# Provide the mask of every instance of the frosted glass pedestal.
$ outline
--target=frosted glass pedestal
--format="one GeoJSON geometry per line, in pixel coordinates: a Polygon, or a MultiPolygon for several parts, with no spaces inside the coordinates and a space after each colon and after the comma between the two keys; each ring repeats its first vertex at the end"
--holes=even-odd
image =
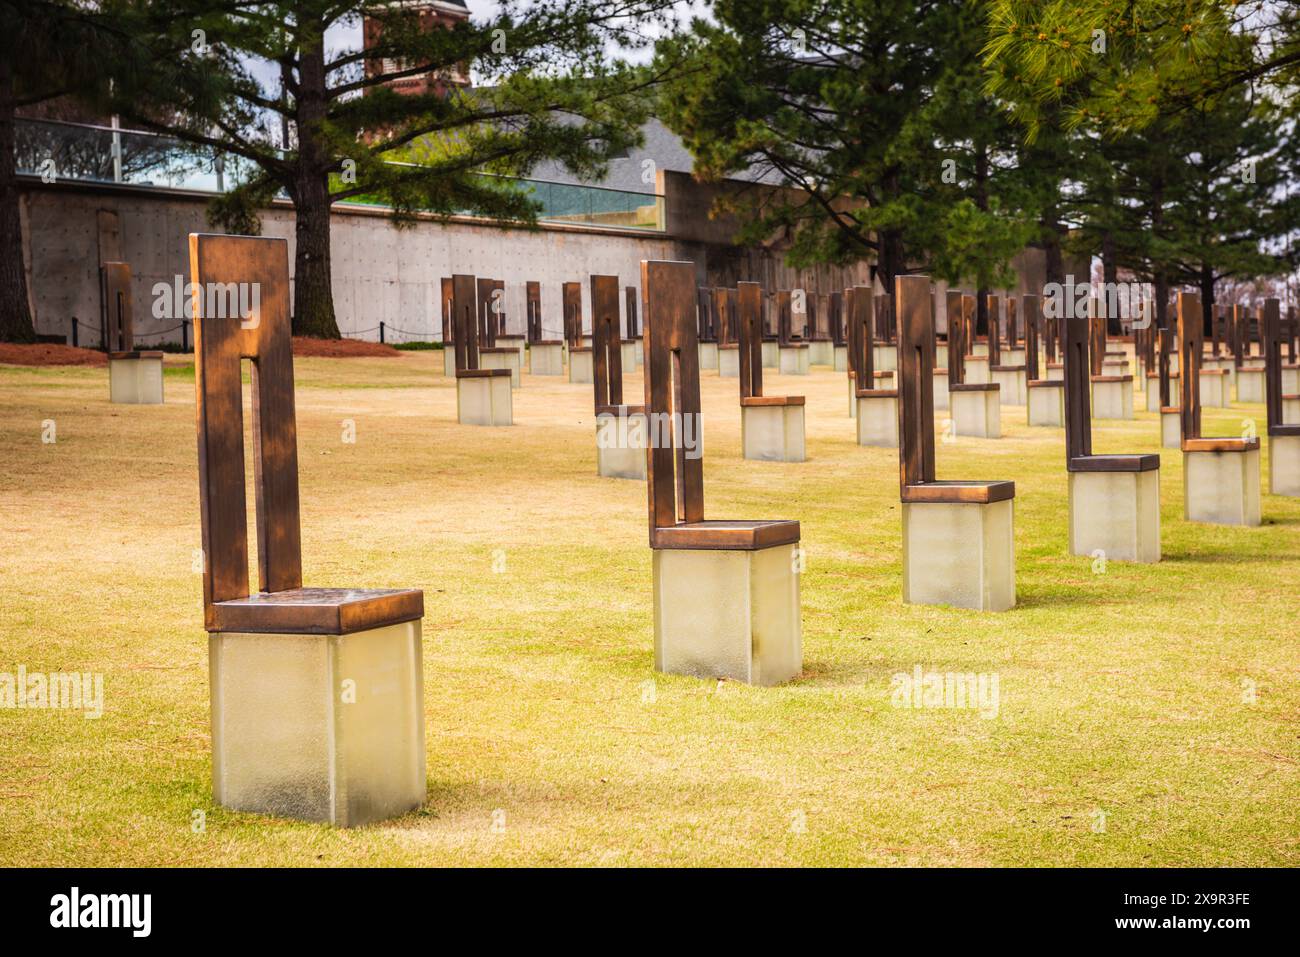
{"type": "Polygon", "coordinates": [[[564,374],[563,345],[558,342],[549,343],[541,342],[536,342],[529,345],[530,365],[530,372],[534,375],[550,375],[559,376],[564,374]]]}
{"type": "Polygon", "coordinates": [[[1092,393],[1092,415],[1093,419],[1128,420],[1134,419],[1134,402],[1133,381],[1131,376],[1105,376],[1093,378],[1091,383],[1092,393]]]}
{"type": "Polygon", "coordinates": [[[1260,448],[1257,442],[1241,451],[1184,451],[1185,520],[1228,525],[1257,526],[1261,524],[1260,448]]]}
{"type": "Polygon", "coordinates": [[[1300,497],[1300,435],[1269,435],[1269,488],[1271,494],[1292,497],[1300,497]]]}
{"type": "Polygon", "coordinates": [[[960,385],[949,391],[950,413],[955,435],[962,437],[997,438],[1001,437],[1000,414],[1000,404],[997,387],[970,389],[960,385]]]}
{"type": "Polygon", "coordinates": [[[644,414],[636,413],[621,415],[603,413],[596,416],[596,439],[598,475],[602,477],[645,480],[647,473],[646,451],[648,430],[648,420],[644,414]]]}
{"type": "Polygon", "coordinates": [[[964,380],[966,384],[978,385],[989,384],[992,380],[987,356],[967,355],[964,361],[964,380]]]}
{"type": "Polygon", "coordinates": [[[948,369],[935,369],[933,375],[933,410],[938,411],[948,411],[950,407],[948,376],[948,369]]]}
{"type": "Polygon", "coordinates": [[[764,340],[761,345],[762,361],[763,368],[776,370],[779,369],[780,359],[779,351],[780,349],[779,342],[772,340],[764,340]]]}
{"type": "Polygon", "coordinates": [[[739,346],[732,344],[718,345],[717,351],[719,376],[724,377],[739,378],[739,346]]]}
{"type": "Polygon", "coordinates": [[[944,342],[937,342],[935,346],[935,358],[934,363],[936,370],[942,369],[946,369],[948,365],[948,344],[944,342]]]}
{"type": "Polygon", "coordinates": [[[426,791],[422,672],[421,622],[413,621],[342,635],[211,633],[209,639],[214,802],[229,809],[352,827],[412,811],[423,803],[426,791]]]}
{"type": "Polygon", "coordinates": [[[458,375],[457,380],[457,396],[458,420],[460,424],[486,426],[508,426],[513,425],[511,377],[505,370],[491,370],[489,375],[458,375]]]}
{"type": "Polygon", "coordinates": [[[508,334],[504,335],[497,335],[495,338],[497,346],[511,348],[518,352],[518,364],[517,368],[521,370],[525,368],[527,363],[526,340],[523,335],[508,334]]]}
{"type": "Polygon", "coordinates": [[[1225,408],[1229,406],[1229,382],[1228,373],[1224,370],[1211,370],[1201,369],[1200,374],[1200,397],[1202,407],[1211,408],[1225,408]]]}
{"type": "Polygon", "coordinates": [[[809,365],[832,366],[834,362],[833,345],[832,340],[812,340],[809,344],[809,365]]]}
{"type": "Polygon", "coordinates": [[[1236,398],[1239,403],[1265,403],[1264,369],[1257,367],[1244,367],[1238,370],[1236,377],[1236,398]]]}
{"type": "Polygon", "coordinates": [[[1013,511],[1013,499],[989,503],[903,503],[903,599],[905,603],[943,605],[989,611],[1007,610],[1015,605],[1015,576],[1013,511]]]}
{"type": "Polygon", "coordinates": [[[1028,426],[1053,427],[1063,427],[1065,422],[1064,405],[1064,383],[1053,381],[1035,381],[1027,384],[1027,422],[1028,426]]]}
{"type": "Polygon", "coordinates": [[[1181,411],[1175,407],[1173,410],[1161,409],[1161,421],[1162,448],[1181,449],[1182,440],[1181,425],[1181,411]]]}
{"type": "Polygon", "coordinates": [[[1072,555],[1089,556],[1100,550],[1107,560],[1155,563],[1161,560],[1159,486],[1159,468],[1143,471],[1069,471],[1070,551],[1072,555]]]}
{"type": "Polygon", "coordinates": [[[806,458],[805,429],[805,405],[801,402],[786,402],[779,399],[780,404],[765,402],[763,398],[741,401],[743,458],[753,460],[793,462],[803,462],[806,458]]]}
{"type": "Polygon", "coordinates": [[[453,343],[445,343],[442,350],[443,358],[444,375],[448,378],[453,378],[455,375],[455,349],[453,343]]]}
{"type": "Polygon", "coordinates": [[[521,384],[519,357],[518,349],[512,347],[482,348],[480,354],[480,368],[487,369],[504,369],[510,372],[511,387],[519,388],[521,384]]]}
{"type": "Polygon", "coordinates": [[[633,340],[635,349],[635,360],[638,367],[644,367],[644,354],[643,339],[639,336],[633,340]]]}
{"type": "Polygon", "coordinates": [[[718,344],[715,342],[704,342],[698,342],[699,370],[718,370],[719,364],[718,344]]]}
{"type": "Polygon", "coordinates": [[[1300,424],[1300,395],[1284,395],[1282,399],[1282,424],[1300,424]]]}
{"type": "MultiPolygon", "coordinates": [[[[1159,380],[1159,373],[1148,375],[1146,379],[1145,406],[1148,412],[1157,412],[1161,411],[1159,380]]],[[[1176,398],[1179,394],[1179,383],[1178,376],[1171,374],[1170,379],[1170,386],[1171,398],[1176,398]]]]}
{"type": "Polygon", "coordinates": [[[620,362],[623,373],[629,373],[634,371],[637,365],[637,351],[636,344],[631,341],[623,341],[620,345],[620,362]]]}
{"type": "Polygon", "coordinates": [[[591,384],[594,380],[593,372],[594,352],[588,347],[570,349],[569,358],[569,372],[568,381],[572,384],[591,384]]]}
{"type": "Polygon", "coordinates": [[[1295,365],[1283,364],[1281,371],[1281,390],[1284,395],[1293,395],[1300,394],[1300,365],[1295,365]]]}
{"type": "Polygon", "coordinates": [[[162,404],[164,400],[163,375],[163,353],[159,350],[129,353],[110,353],[109,358],[110,402],[116,404],[162,404]]]}
{"type": "Polygon", "coordinates": [[[780,345],[779,372],[786,375],[805,375],[809,374],[810,363],[809,358],[809,347],[805,345],[780,345]]]}
{"type": "Polygon", "coordinates": [[[897,346],[886,343],[873,343],[873,368],[878,371],[897,371],[897,346]]]}
{"type": "Polygon", "coordinates": [[[846,372],[848,368],[848,346],[837,345],[833,347],[833,370],[836,372],[846,372]]]}
{"type": "Polygon", "coordinates": [[[877,394],[861,393],[857,394],[857,439],[860,446],[891,448],[898,448],[899,440],[898,399],[896,391],[879,390],[877,394]]]}
{"type": "Polygon", "coordinates": [[[1021,347],[1003,348],[1000,352],[1000,357],[1004,366],[1023,366],[1026,364],[1025,353],[1025,349],[1021,347]]]}
{"type": "Polygon", "coordinates": [[[800,591],[795,545],[788,544],[753,550],[653,549],[655,668],[659,672],[705,678],[724,678],[756,685],[771,686],[797,677],[802,669],[800,591]]]}
{"type": "Polygon", "coordinates": [[[993,381],[1000,386],[1000,402],[1005,405],[1023,406],[1027,404],[1027,387],[1026,370],[1022,367],[1003,366],[991,368],[990,373],[993,381]]]}

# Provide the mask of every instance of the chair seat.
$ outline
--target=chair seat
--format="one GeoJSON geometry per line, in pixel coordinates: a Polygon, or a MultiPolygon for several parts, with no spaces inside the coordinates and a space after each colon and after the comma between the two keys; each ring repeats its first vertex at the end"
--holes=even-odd
{"type": "Polygon", "coordinates": [[[1133,375],[1093,375],[1090,380],[1094,383],[1104,383],[1133,381],[1133,375]]]}
{"type": "Polygon", "coordinates": [[[1300,424],[1289,423],[1273,425],[1269,427],[1268,432],[1269,436],[1300,436],[1300,424]]]}
{"type": "Polygon", "coordinates": [[[502,368],[496,369],[478,369],[456,370],[455,378],[473,378],[503,376],[509,376],[512,374],[510,369],[502,368]]]}
{"type": "Polygon", "coordinates": [[[949,385],[949,392],[985,392],[1000,391],[1000,384],[996,383],[958,383],[949,385]]]}
{"type": "Polygon", "coordinates": [[[121,360],[162,358],[164,354],[162,351],[144,350],[146,351],[134,350],[130,351],[126,351],[108,352],[107,357],[112,360],[121,360]]]}
{"type": "Polygon", "coordinates": [[[896,389],[870,389],[866,390],[860,389],[856,389],[854,395],[858,398],[898,398],[900,392],[896,389]]]}
{"type": "Polygon", "coordinates": [[[1028,388],[1058,388],[1063,389],[1065,385],[1064,380],[1030,380],[1026,383],[1028,388]]]}
{"type": "Polygon", "coordinates": [[[1185,438],[1182,442],[1182,452],[1245,452],[1260,449],[1260,441],[1257,437],[1252,439],[1223,437],[1221,438],[1185,438]]]}
{"type": "Polygon", "coordinates": [[[719,520],[683,524],[652,529],[651,548],[689,549],[754,550],[780,545],[797,543],[800,539],[800,526],[798,521],[779,520],[763,521],[733,521],[719,520]]]}
{"type": "Polygon", "coordinates": [[[998,365],[990,367],[990,371],[995,372],[1004,371],[1008,372],[1025,371],[1027,367],[1024,365],[998,365]]]}
{"type": "Polygon", "coordinates": [[[790,395],[786,396],[758,396],[742,397],[740,401],[741,407],[793,406],[802,406],[806,404],[806,397],[801,395],[790,395]]]}
{"type": "Polygon", "coordinates": [[[1111,454],[1079,456],[1069,459],[1067,466],[1067,471],[1086,472],[1138,472],[1158,470],[1160,466],[1160,455],[1153,453],[1145,454],[1111,454]]]}
{"type": "Polygon", "coordinates": [[[257,594],[212,604],[206,629],[211,632],[239,632],[341,635],[423,618],[423,591],[418,589],[377,589],[373,590],[310,588],[301,588],[277,592],[257,594]]]}
{"type": "Polygon", "coordinates": [[[644,415],[645,411],[644,405],[603,405],[596,407],[596,415],[609,415],[623,417],[634,415],[644,415]]]}
{"type": "Polygon", "coordinates": [[[790,342],[781,344],[781,348],[805,349],[809,348],[809,344],[806,342],[790,342]]]}
{"type": "Polygon", "coordinates": [[[1013,481],[937,481],[920,484],[907,485],[902,488],[901,499],[903,503],[985,504],[1013,499],[1015,494],[1015,485],[1013,481]]]}
{"type": "Polygon", "coordinates": [[[1181,407],[1177,406],[1163,406],[1159,409],[1162,414],[1175,413],[1181,413],[1181,407]]]}

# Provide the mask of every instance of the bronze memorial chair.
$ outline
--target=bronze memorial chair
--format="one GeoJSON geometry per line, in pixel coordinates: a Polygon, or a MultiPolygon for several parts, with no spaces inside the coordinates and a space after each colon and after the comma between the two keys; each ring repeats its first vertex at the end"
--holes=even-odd
{"type": "Polygon", "coordinates": [[[1091,376],[1090,348],[1096,344],[1088,317],[1068,316],[1061,320],[1064,325],[1063,359],[1065,376],[1065,431],[1070,513],[1069,542],[1071,555],[1092,555],[1099,551],[1112,560],[1154,563],[1160,561],[1159,454],[1093,454],[1089,387],[1091,376]]]}
{"type": "Polygon", "coordinates": [[[163,352],[155,350],[136,350],[134,344],[134,323],[131,267],[125,262],[106,262],[101,265],[101,340],[109,362],[110,402],[127,404],[161,404],[164,399],[163,374],[163,352]]]}
{"type": "Polygon", "coordinates": [[[1237,438],[1210,438],[1203,436],[1200,393],[1201,363],[1203,352],[1203,318],[1199,293],[1179,292],[1177,302],[1181,404],[1180,412],[1184,474],[1185,516],[1187,520],[1226,524],[1257,525],[1261,524],[1259,455],[1261,443],[1257,437],[1237,438]]]}
{"type": "Polygon", "coordinates": [[[189,237],[192,280],[197,291],[219,284],[254,283],[260,290],[260,308],[256,314],[228,317],[205,315],[201,292],[195,294],[195,366],[205,628],[210,634],[214,793],[218,803],[231,807],[352,826],[418,807],[425,794],[420,623],[425,607],[420,589],[303,588],[293,364],[290,327],[287,241],[280,239],[194,234],[189,237]],[[250,592],[241,366],[245,358],[251,362],[251,419],[257,539],[258,591],[250,592]],[[354,683],[355,703],[336,708],[344,678],[354,683]]]}
{"type": "Polygon", "coordinates": [[[768,396],[763,394],[762,351],[762,290],[759,283],[741,282],[727,299],[728,323],[737,335],[743,458],[754,460],[801,462],[806,458],[804,395],[768,396]]]}
{"type": "Polygon", "coordinates": [[[898,389],[900,397],[900,493],[903,506],[904,602],[924,604],[948,604],[985,610],[1003,610],[1015,604],[1013,514],[1014,482],[936,480],[933,401],[934,319],[929,279],[923,275],[896,277],[894,302],[898,333],[898,389]]]}
{"type": "Polygon", "coordinates": [[[798,562],[799,522],[704,519],[703,462],[699,444],[700,396],[693,264],[686,262],[642,261],[642,287],[644,307],[646,413],[651,423],[647,475],[650,546],[653,550],[653,573],[656,668],[664,672],[736,679],[756,684],[775,684],[797,675],[801,668],[798,562]]]}
{"type": "Polygon", "coordinates": [[[1300,395],[1284,393],[1282,381],[1282,347],[1285,337],[1280,316],[1280,301],[1274,297],[1265,301],[1261,324],[1261,343],[1265,359],[1267,427],[1269,439],[1269,470],[1271,494],[1295,497],[1300,495],[1300,416],[1288,422],[1285,413],[1288,406],[1300,413],[1300,395]]]}
{"type": "Polygon", "coordinates": [[[594,275],[590,278],[592,313],[594,408],[595,412],[598,476],[644,480],[646,473],[644,406],[624,404],[623,385],[623,350],[620,334],[618,277],[594,275]]]}

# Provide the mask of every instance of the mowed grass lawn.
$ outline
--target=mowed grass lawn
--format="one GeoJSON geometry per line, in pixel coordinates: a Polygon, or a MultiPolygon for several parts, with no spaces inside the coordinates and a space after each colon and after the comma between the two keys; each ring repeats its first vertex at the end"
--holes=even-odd
{"type": "MultiPolygon", "coordinates": [[[[1061,431],[1027,428],[1023,409],[1003,409],[1004,438],[937,443],[941,478],[1015,479],[1018,607],[994,615],[901,603],[897,453],[857,447],[842,374],[767,378],[768,392],[807,394],[809,462],[774,464],[742,461],[736,381],[704,374],[707,517],[799,519],[808,560],[802,583],[804,670],[800,679],[771,690],[654,674],[645,484],[596,478],[591,387],[531,376],[515,394],[515,427],[492,429],[456,425],[454,390],[435,351],[390,359],[296,360],[304,581],[313,586],[422,587],[428,791],[423,811],[352,831],[223,811],[211,802],[207,652],[194,554],[200,543],[192,369],[170,356],[164,407],[110,406],[105,368],[0,369],[0,671],[103,673],[105,712],[97,721],[69,711],[0,710],[0,865],[1295,865],[1300,862],[1300,501],[1265,495],[1260,529],[1183,522],[1181,454],[1162,451],[1162,564],[1105,566],[1067,554],[1067,487],[1061,431]],[[999,712],[892,707],[891,677],[915,669],[998,675],[999,712]],[[54,420],[57,442],[42,443],[43,421],[54,420]]],[[[1141,411],[1131,423],[1096,423],[1096,451],[1160,451],[1157,417],[1141,411]]],[[[1240,435],[1246,418],[1264,433],[1262,406],[1206,411],[1206,434],[1240,435]]]]}

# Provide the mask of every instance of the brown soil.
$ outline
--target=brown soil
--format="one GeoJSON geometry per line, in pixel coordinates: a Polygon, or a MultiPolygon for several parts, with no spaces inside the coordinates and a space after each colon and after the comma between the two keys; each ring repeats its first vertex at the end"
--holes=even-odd
{"type": "Polygon", "coordinates": [[[402,353],[390,345],[374,342],[346,339],[321,339],[305,337],[293,337],[293,352],[295,356],[340,358],[351,357],[400,357],[402,353]]]}
{"type": "Polygon", "coordinates": [[[43,343],[29,344],[0,343],[0,363],[30,366],[72,365],[79,366],[100,366],[108,364],[106,355],[99,351],[60,344],[43,343]]]}

